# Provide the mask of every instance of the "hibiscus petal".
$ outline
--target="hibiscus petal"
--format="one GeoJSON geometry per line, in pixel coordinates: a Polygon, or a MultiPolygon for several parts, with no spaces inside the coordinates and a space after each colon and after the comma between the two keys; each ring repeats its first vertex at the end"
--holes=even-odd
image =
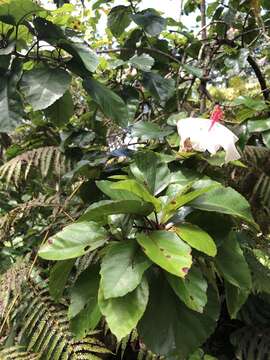
{"type": "Polygon", "coordinates": [[[241,157],[235,146],[236,141],[237,142],[238,138],[235,134],[223,125],[219,123],[215,123],[213,127],[209,131],[212,121],[212,120],[200,118],[191,118],[187,118],[179,120],[177,124],[177,128],[180,138],[180,148],[183,150],[186,139],[190,142],[194,150],[203,152],[207,150],[212,154],[215,154],[220,148],[224,149],[226,153],[225,160],[226,163],[230,161],[236,160],[241,157]]]}

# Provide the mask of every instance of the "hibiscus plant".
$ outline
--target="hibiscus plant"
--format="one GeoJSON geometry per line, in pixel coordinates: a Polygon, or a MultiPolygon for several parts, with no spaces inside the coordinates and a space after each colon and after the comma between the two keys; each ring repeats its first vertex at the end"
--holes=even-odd
{"type": "MultiPolygon", "coordinates": [[[[220,183],[186,170],[180,163],[172,166],[170,159],[164,161],[161,153],[140,150],[132,156],[131,164],[120,173],[109,176],[107,180],[99,180],[95,183],[100,191],[100,200],[90,205],[83,215],[50,238],[39,250],[39,256],[47,260],[57,260],[55,267],[62,269],[58,276],[68,279],[65,273],[70,271],[67,261],[74,263],[73,259],[86,254],[93,255],[95,261],[77,279],[71,292],[71,301],[68,312],[75,334],[80,337],[96,327],[103,315],[111,331],[120,341],[136,328],[141,339],[150,350],[167,358],[183,359],[197,349],[213,332],[220,314],[221,299],[223,295],[218,292],[221,279],[225,284],[226,303],[230,314],[234,318],[251,291],[251,274],[239,242],[244,224],[248,225],[256,231],[256,226],[245,198],[230,187],[225,187],[220,183]]],[[[51,290],[59,283],[59,279],[51,278],[51,290]]]]}

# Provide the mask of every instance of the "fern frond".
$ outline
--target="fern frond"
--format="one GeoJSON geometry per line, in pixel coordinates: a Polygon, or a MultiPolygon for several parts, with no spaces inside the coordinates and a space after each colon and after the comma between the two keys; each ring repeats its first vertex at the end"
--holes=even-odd
{"type": "MultiPolygon", "coordinates": [[[[265,207],[270,207],[270,149],[264,147],[254,146],[246,146],[244,151],[244,155],[243,159],[249,167],[248,174],[246,174],[246,178],[247,177],[253,176],[253,183],[249,190],[249,196],[251,201],[256,199],[260,201],[265,207]]],[[[243,181],[245,182],[245,178],[243,181]]]]}
{"type": "Polygon", "coordinates": [[[236,349],[235,355],[238,360],[256,359],[257,360],[268,360],[270,352],[270,337],[269,328],[257,328],[250,326],[246,326],[234,332],[231,336],[231,341],[236,349]]]}
{"type": "Polygon", "coordinates": [[[51,207],[59,209],[60,203],[59,196],[55,195],[47,198],[47,197],[41,195],[39,197],[18,205],[13,209],[6,213],[4,216],[0,217],[0,243],[12,238],[13,230],[15,226],[17,221],[21,220],[22,218],[29,217],[31,211],[36,208],[41,207],[51,207]]]}
{"type": "Polygon", "coordinates": [[[55,174],[60,175],[67,172],[71,170],[71,162],[67,160],[64,154],[60,151],[58,147],[52,146],[47,146],[27,151],[13,158],[0,167],[0,178],[5,180],[8,186],[12,180],[18,186],[19,181],[23,179],[25,180],[27,179],[32,168],[39,168],[40,173],[43,179],[48,176],[50,169],[55,174]]]}
{"type": "Polygon", "coordinates": [[[116,353],[120,353],[120,356],[121,360],[125,358],[125,354],[129,346],[130,347],[131,347],[133,351],[137,353],[137,360],[161,360],[165,358],[155,354],[148,350],[144,344],[139,341],[138,331],[135,328],[131,333],[131,334],[124,338],[119,342],[117,344],[116,349],[116,353]]]}
{"type": "Polygon", "coordinates": [[[26,282],[27,276],[29,269],[29,258],[23,259],[18,259],[16,263],[11,267],[3,274],[1,275],[0,280],[0,319],[4,317],[6,313],[9,304],[10,304],[12,297],[16,296],[16,295],[20,294],[22,285],[26,282]]]}
{"type": "Polygon", "coordinates": [[[27,344],[27,351],[33,351],[41,354],[43,360],[58,360],[71,359],[78,360],[83,359],[96,360],[100,359],[99,355],[111,353],[98,338],[98,332],[93,332],[89,334],[83,339],[79,341],[73,339],[72,335],[69,330],[69,323],[66,314],[66,308],[60,304],[54,304],[48,294],[47,290],[40,290],[32,287],[25,300],[27,305],[23,313],[23,324],[19,337],[19,342],[27,344]]]}
{"type": "MultiPolygon", "coordinates": [[[[247,260],[251,271],[252,277],[253,290],[258,293],[263,292],[270,294],[270,268],[269,264],[264,263],[264,257],[266,257],[266,253],[259,252],[255,250],[250,250],[245,253],[245,255],[247,260]]],[[[266,260],[269,261],[269,259],[266,260]]]]}
{"type": "Polygon", "coordinates": [[[37,360],[41,358],[40,354],[29,352],[24,351],[24,348],[21,346],[11,346],[13,347],[6,348],[2,350],[0,350],[0,359],[3,360],[37,360]]]}

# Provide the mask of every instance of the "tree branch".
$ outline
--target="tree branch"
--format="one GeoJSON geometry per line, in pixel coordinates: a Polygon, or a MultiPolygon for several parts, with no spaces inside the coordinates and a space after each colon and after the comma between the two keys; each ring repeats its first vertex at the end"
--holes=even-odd
{"type": "MultiPolygon", "coordinates": [[[[251,66],[260,85],[263,96],[266,101],[270,101],[270,91],[268,87],[264,76],[259,66],[254,58],[250,55],[248,55],[247,60],[250,65],[251,66]]],[[[238,45],[232,40],[225,39],[221,39],[216,41],[219,43],[217,44],[222,45],[226,45],[235,48],[239,49],[239,45],[238,45]]]]}

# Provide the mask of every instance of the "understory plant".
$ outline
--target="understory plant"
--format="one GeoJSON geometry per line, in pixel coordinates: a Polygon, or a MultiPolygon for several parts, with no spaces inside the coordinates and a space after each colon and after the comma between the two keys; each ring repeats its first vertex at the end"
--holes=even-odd
{"type": "Polygon", "coordinates": [[[144,360],[267,360],[269,356],[270,286],[269,218],[270,204],[269,39],[269,1],[239,0],[220,1],[188,0],[179,2],[179,16],[173,19],[152,8],[143,9],[141,0],[127,0],[119,5],[112,0],[84,1],[55,0],[50,2],[29,0],[0,0],[0,359],[83,360],[113,359],[144,360]],[[212,125],[210,120],[213,109],[219,109],[219,122],[212,125]],[[213,129],[221,128],[221,139],[213,129]],[[104,18],[108,21],[100,31],[104,18]],[[180,135],[187,130],[188,136],[180,135]]]}

